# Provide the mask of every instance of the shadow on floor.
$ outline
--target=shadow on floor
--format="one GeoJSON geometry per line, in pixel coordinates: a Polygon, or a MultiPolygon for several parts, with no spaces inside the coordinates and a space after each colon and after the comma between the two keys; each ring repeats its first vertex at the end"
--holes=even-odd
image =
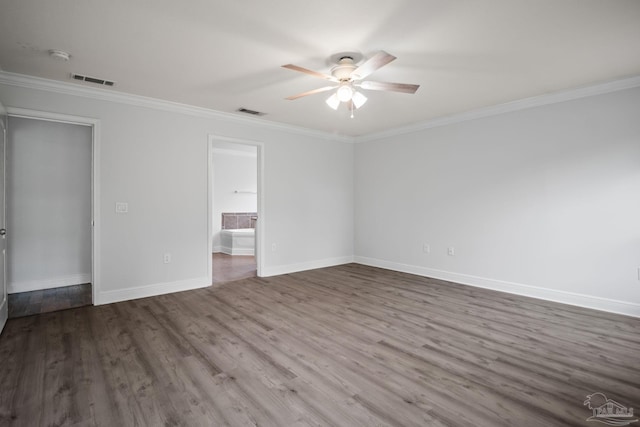
{"type": "Polygon", "coordinates": [[[9,318],[14,318],[56,311],[84,306],[92,304],[92,294],[91,283],[42,290],[10,294],[8,297],[8,314],[9,318]]]}

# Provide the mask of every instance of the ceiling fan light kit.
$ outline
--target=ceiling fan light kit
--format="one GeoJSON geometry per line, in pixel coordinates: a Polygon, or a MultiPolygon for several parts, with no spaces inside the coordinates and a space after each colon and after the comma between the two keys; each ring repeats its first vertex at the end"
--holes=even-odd
{"type": "Polygon", "coordinates": [[[325,102],[329,105],[332,109],[337,110],[339,106],[341,101],[338,98],[337,94],[335,93],[328,98],[327,98],[325,102]]]}
{"type": "Polygon", "coordinates": [[[367,101],[367,97],[361,93],[359,92],[355,92],[352,97],[352,101],[356,108],[360,108],[367,101]]]}
{"type": "Polygon", "coordinates": [[[356,90],[357,87],[366,90],[390,91],[413,94],[417,91],[420,85],[397,83],[366,81],[361,81],[377,70],[397,58],[383,51],[379,51],[359,66],[354,58],[360,61],[361,55],[356,53],[345,53],[332,55],[330,61],[337,64],[331,68],[330,74],[318,72],[291,64],[286,64],[281,67],[307,74],[322,79],[337,83],[337,86],[329,86],[312,90],[288,97],[285,99],[294,100],[306,96],[327,91],[336,90],[325,102],[333,109],[337,110],[341,103],[346,103],[351,111],[351,115],[353,119],[353,110],[362,107],[367,100],[366,96],[356,90]]]}
{"type": "Polygon", "coordinates": [[[342,83],[338,88],[336,92],[336,94],[338,98],[341,102],[347,102],[351,100],[353,96],[354,91],[350,84],[348,83],[342,83]]]}

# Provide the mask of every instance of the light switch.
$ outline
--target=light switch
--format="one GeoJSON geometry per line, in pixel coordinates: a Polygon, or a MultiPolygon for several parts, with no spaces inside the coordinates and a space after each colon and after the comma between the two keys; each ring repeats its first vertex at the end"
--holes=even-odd
{"type": "Polygon", "coordinates": [[[125,214],[123,213],[128,213],[128,203],[126,202],[116,202],[115,205],[115,209],[116,213],[125,214]]]}

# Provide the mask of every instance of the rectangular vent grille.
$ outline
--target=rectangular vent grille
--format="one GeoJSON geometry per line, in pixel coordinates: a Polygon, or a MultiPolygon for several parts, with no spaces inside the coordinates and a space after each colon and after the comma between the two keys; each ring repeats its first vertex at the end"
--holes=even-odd
{"type": "Polygon", "coordinates": [[[246,114],[257,116],[263,116],[267,114],[262,112],[261,112],[244,108],[240,108],[235,111],[240,112],[246,114]]]}
{"type": "Polygon", "coordinates": [[[71,76],[73,79],[101,85],[108,86],[114,86],[116,82],[103,79],[72,73],[71,76]]]}

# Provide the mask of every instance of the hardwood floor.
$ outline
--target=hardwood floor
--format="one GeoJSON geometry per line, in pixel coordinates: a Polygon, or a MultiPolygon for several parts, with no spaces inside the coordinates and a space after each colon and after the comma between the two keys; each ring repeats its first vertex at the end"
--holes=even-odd
{"type": "Polygon", "coordinates": [[[86,306],[92,304],[92,294],[91,283],[35,291],[10,294],[8,297],[9,318],[13,318],[45,313],[78,307],[86,306]]]}
{"type": "Polygon", "coordinates": [[[213,284],[218,283],[237,280],[252,277],[256,277],[256,260],[254,256],[233,256],[222,253],[212,253],[213,273],[213,284]]]}
{"type": "Polygon", "coordinates": [[[587,426],[592,411],[582,404],[589,394],[599,392],[627,407],[640,408],[640,319],[616,315],[475,288],[352,264],[262,279],[250,278],[209,288],[96,307],[88,307],[10,320],[0,338],[0,424],[10,426],[445,426],[587,426]]]}

